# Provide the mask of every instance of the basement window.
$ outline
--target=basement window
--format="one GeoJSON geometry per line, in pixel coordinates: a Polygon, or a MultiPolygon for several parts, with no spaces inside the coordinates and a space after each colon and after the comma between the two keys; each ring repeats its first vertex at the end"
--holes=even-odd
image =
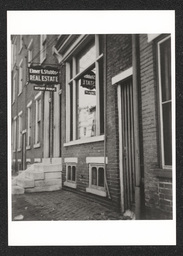
{"type": "Polygon", "coordinates": [[[86,188],[86,192],[87,192],[101,196],[106,197],[106,192],[104,178],[104,165],[102,164],[89,164],[89,186],[90,187],[86,188]]]}
{"type": "Polygon", "coordinates": [[[66,182],[65,180],[64,185],[72,188],[76,188],[77,184],[76,186],[76,164],[71,163],[67,163],[66,166],[66,182]]]}

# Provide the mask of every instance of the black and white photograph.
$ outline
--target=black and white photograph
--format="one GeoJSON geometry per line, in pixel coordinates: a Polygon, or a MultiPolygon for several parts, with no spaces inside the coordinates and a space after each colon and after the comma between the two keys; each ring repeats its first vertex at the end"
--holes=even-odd
{"type": "MultiPolygon", "coordinates": [[[[9,154],[8,158],[9,168],[8,174],[9,218],[11,238],[9,242],[20,245],[20,239],[14,237],[13,227],[21,231],[25,223],[26,234],[33,231],[33,226],[41,225],[38,232],[49,232],[52,237],[50,224],[66,233],[65,239],[56,241],[57,245],[77,244],[77,238],[72,239],[77,230],[81,228],[81,237],[92,236],[91,242],[92,246],[96,237],[101,245],[100,237],[104,235],[104,244],[114,244],[112,236],[117,236],[116,244],[141,244],[143,240],[136,237],[146,237],[149,229],[145,227],[145,233],[139,231],[140,227],[149,226],[158,233],[167,234],[172,231],[173,236],[163,240],[162,244],[175,244],[175,145],[175,87],[174,20],[174,12],[170,10],[170,26],[164,30],[155,25],[143,30],[137,22],[135,29],[129,24],[129,29],[117,28],[103,28],[104,24],[95,23],[93,28],[89,13],[74,13],[85,23],[85,19],[89,28],[72,30],[68,21],[52,30],[53,22],[46,21],[50,25],[48,31],[38,24],[38,29],[30,29],[30,20],[31,15],[27,15],[28,29],[16,29],[20,21],[16,21],[13,29],[13,18],[19,15],[19,12],[9,12],[8,49],[8,90],[9,154]],[[127,233],[127,238],[120,240],[119,236],[125,237],[127,233]],[[137,230],[130,236],[133,228],[137,230]],[[71,240],[64,243],[66,237],[71,240]]],[[[109,11],[103,19],[109,23],[109,11]]],[[[149,240],[155,235],[149,231],[149,240]]],[[[165,12],[164,24],[168,19],[165,12]]],[[[56,17],[63,14],[59,11],[56,17]]],[[[23,243],[27,243],[26,236],[23,243]]],[[[46,17],[49,18],[49,11],[46,17]]]]}

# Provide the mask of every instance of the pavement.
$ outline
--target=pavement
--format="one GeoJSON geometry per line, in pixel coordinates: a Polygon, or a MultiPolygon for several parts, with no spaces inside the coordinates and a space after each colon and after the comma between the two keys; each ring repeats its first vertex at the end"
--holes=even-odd
{"type": "Polygon", "coordinates": [[[130,217],[121,215],[121,214],[88,198],[72,192],[64,190],[58,190],[60,191],[46,192],[34,193],[30,193],[19,195],[12,195],[12,221],[38,221],[61,220],[123,220],[130,219],[130,217]]]}

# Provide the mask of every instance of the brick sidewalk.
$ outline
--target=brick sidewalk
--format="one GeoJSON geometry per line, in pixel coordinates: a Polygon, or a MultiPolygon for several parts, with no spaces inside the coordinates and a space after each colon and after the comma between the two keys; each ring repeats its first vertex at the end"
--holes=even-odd
{"type": "Polygon", "coordinates": [[[61,190],[59,191],[50,192],[34,193],[19,195],[12,195],[12,220],[19,215],[23,215],[23,220],[28,221],[35,220],[33,221],[47,220],[45,221],[54,220],[120,220],[129,219],[129,217],[125,217],[116,212],[89,199],[77,194],[68,191],[61,190]]]}

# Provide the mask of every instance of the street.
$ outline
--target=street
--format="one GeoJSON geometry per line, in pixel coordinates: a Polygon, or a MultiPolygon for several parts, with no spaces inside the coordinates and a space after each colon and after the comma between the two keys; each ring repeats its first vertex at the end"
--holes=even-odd
{"type": "Polygon", "coordinates": [[[12,195],[12,220],[31,221],[36,221],[66,220],[120,220],[130,219],[130,217],[126,217],[121,215],[117,212],[95,202],[90,199],[74,193],[69,191],[59,190],[60,191],[49,192],[33,193],[29,193],[21,195],[12,195]]]}

